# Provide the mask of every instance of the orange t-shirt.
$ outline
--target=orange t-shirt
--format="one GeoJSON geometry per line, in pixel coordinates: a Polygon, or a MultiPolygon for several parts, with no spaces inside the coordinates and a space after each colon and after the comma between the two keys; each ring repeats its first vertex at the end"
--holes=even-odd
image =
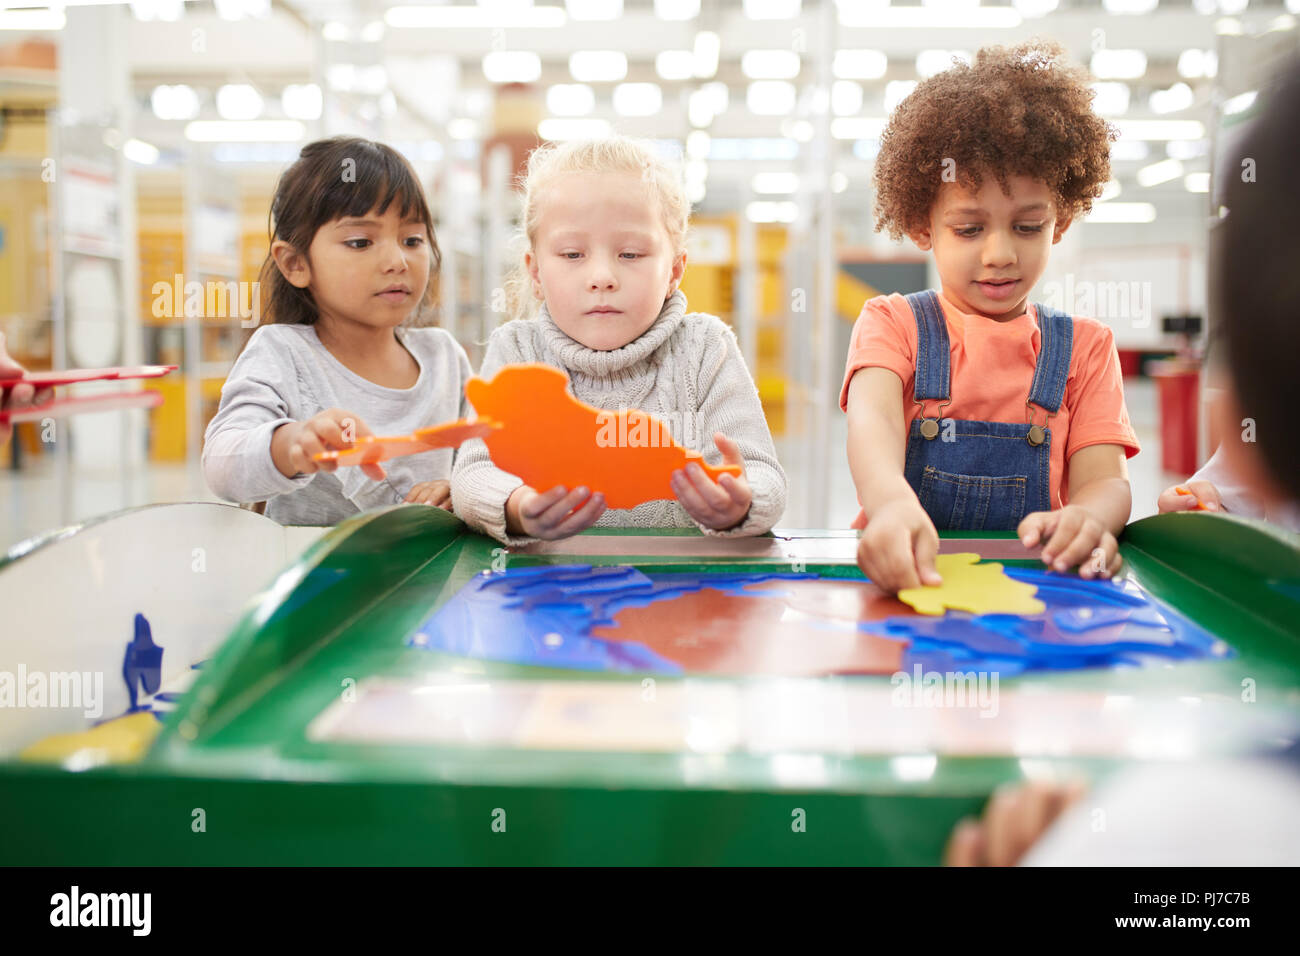
{"type": "MultiPolygon", "coordinates": [[[[943,416],[953,419],[1028,423],[1026,403],[1042,341],[1033,304],[1018,318],[1003,322],[961,312],[940,293],[940,301],[950,343],[950,403],[942,409],[943,416]]],[[[1122,445],[1130,459],[1140,449],[1124,401],[1121,370],[1111,328],[1094,319],[1074,317],[1072,351],[1062,406],[1051,420],[1050,499],[1052,510],[1068,503],[1067,461],[1078,449],[1097,444],[1122,445]]],[[[841,409],[847,410],[849,383],[856,372],[863,367],[882,367],[894,371],[902,381],[906,426],[921,416],[921,407],[913,403],[918,335],[915,318],[904,296],[893,294],[868,299],[854,326],[840,398],[841,409]]],[[[927,401],[924,408],[931,417],[938,414],[939,401],[927,401]]],[[[1044,424],[1045,410],[1032,405],[1035,423],[1044,424]]]]}

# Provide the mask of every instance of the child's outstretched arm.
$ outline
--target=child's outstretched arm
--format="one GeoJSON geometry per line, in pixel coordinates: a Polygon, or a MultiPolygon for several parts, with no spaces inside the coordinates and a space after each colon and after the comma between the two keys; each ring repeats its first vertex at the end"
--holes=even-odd
{"type": "Polygon", "coordinates": [[[704,533],[732,536],[758,535],[769,531],[784,514],[787,495],[787,478],[779,462],[756,387],[738,347],[734,333],[718,319],[703,326],[706,335],[697,383],[698,409],[682,409],[683,434],[673,436],[680,443],[701,453],[710,464],[740,464],[744,471],[740,480],[725,476],[715,485],[698,466],[689,466],[674,474],[673,487],[679,502],[704,533]]]}
{"type": "Polygon", "coordinates": [[[1076,451],[1068,461],[1070,504],[1058,510],[1032,513],[1022,520],[1016,531],[1027,548],[1042,543],[1042,559],[1052,570],[1063,571],[1078,565],[1081,578],[1110,577],[1119,570],[1121,560],[1118,554],[1117,536],[1128,521],[1132,504],[1124,446],[1109,444],[1095,444],[1076,451]]]}
{"type": "Polygon", "coordinates": [[[875,366],[858,369],[850,383],[848,397],[848,455],[850,468],[867,523],[858,546],[858,564],[866,576],[885,591],[943,583],[934,566],[940,542],[937,531],[904,477],[906,433],[902,394],[904,384],[893,370],[875,366]]]}

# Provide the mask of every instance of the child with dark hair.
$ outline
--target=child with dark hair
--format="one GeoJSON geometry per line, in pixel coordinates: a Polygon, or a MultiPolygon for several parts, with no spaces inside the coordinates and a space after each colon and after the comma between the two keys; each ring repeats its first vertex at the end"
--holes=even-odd
{"type": "Polygon", "coordinates": [[[203,458],[204,475],[215,493],[236,503],[268,500],[267,515],[284,524],[326,525],[374,507],[415,501],[450,509],[451,448],[395,459],[387,473],[377,464],[337,472],[337,463],[314,461],[315,453],[341,449],[370,434],[408,434],[423,426],[467,416],[464,386],[471,374],[467,355],[446,330],[411,326],[432,296],[430,276],[440,262],[430,212],[413,168],[391,147],[362,139],[341,137],[309,143],[279,181],[271,207],[271,247],[260,278],[271,323],[255,331],[223,386],[219,411],[207,428],[203,458]]]}
{"type": "Polygon", "coordinates": [[[866,303],[853,331],[840,403],[849,415],[849,461],[862,508],[858,563],[869,578],[886,590],[941,583],[933,562],[939,546],[937,529],[1016,529],[1026,547],[1041,544],[1044,563],[1061,572],[1079,565],[1081,575],[1107,577],[1119,568],[1116,538],[1132,508],[1125,460],[1139,450],[1125,407],[1119,361],[1111,330],[1095,319],[1072,317],[1026,300],[1045,270],[1050,250],[1075,218],[1086,213],[1109,177],[1109,148],[1115,133],[1093,112],[1087,72],[1069,65],[1058,45],[1033,42],[1012,48],[981,49],[972,65],[960,64],[923,82],[899,105],[884,133],[875,171],[877,228],[908,238],[935,258],[942,290],[875,297],[866,303]]]}

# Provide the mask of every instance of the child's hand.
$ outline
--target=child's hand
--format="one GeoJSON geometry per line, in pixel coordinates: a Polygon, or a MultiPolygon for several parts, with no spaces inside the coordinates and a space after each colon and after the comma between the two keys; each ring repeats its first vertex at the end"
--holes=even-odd
{"type": "MultiPolygon", "coordinates": [[[[272,438],[272,458],[278,469],[287,477],[311,474],[321,471],[332,473],[339,467],[337,461],[315,461],[314,456],[321,452],[346,450],[357,440],[373,434],[359,416],[335,407],[321,412],[306,421],[286,424],[277,429],[272,438]]],[[[366,475],[375,480],[381,480],[386,476],[383,469],[377,462],[359,466],[366,475]]]]}
{"type": "Polygon", "coordinates": [[[1158,510],[1161,514],[1195,509],[1198,501],[1209,511],[1224,511],[1221,495],[1213,483],[1201,480],[1197,480],[1169,487],[1158,498],[1158,510]],[[1189,496],[1178,491],[1180,487],[1191,492],[1189,496]]]}
{"type": "MultiPolygon", "coordinates": [[[[33,385],[26,383],[13,386],[7,391],[0,391],[0,409],[8,411],[16,411],[45,403],[52,395],[52,388],[47,388],[37,391],[33,385]]],[[[26,370],[18,363],[11,358],[6,349],[4,334],[0,332],[0,377],[14,377],[23,375],[26,370]]],[[[0,448],[7,444],[12,434],[13,424],[7,420],[0,423],[0,448]]]]}
{"type": "Polygon", "coordinates": [[[965,819],[954,828],[945,851],[944,864],[948,866],[1014,866],[1064,810],[1081,797],[1085,789],[1082,783],[1060,784],[1037,782],[998,789],[990,800],[982,820],[965,819]]]}
{"type": "Polygon", "coordinates": [[[521,486],[513,491],[505,504],[507,530],[510,534],[527,536],[547,540],[553,540],[577,534],[594,524],[605,511],[605,500],[602,493],[591,494],[585,486],[568,493],[563,486],[555,486],[543,494],[528,486],[521,486]]]}
{"type": "Polygon", "coordinates": [[[749,513],[753,495],[743,472],[744,461],[737,445],[721,431],[714,434],[715,445],[721,451],[724,465],[739,465],[743,468],[740,477],[724,474],[720,476],[716,484],[697,463],[692,463],[674,472],[671,478],[671,485],[676,497],[690,516],[703,525],[714,530],[727,530],[741,523],[749,513]]]}
{"type": "Polygon", "coordinates": [[[1041,555],[1043,562],[1053,570],[1062,571],[1079,565],[1079,576],[1088,579],[1098,576],[1108,579],[1119,570],[1123,560],[1118,555],[1117,540],[1090,511],[1079,505],[1068,505],[1055,511],[1034,512],[1026,516],[1018,526],[1017,533],[1023,545],[1030,548],[1045,540],[1041,555]]]}
{"type": "Polygon", "coordinates": [[[436,481],[418,483],[412,487],[405,499],[405,503],[419,503],[441,508],[450,512],[453,511],[450,493],[450,483],[446,480],[434,480],[436,481]]]}
{"type": "Polygon", "coordinates": [[[857,562],[866,577],[883,590],[893,593],[905,588],[941,585],[942,579],[935,567],[935,558],[939,549],[939,537],[933,523],[914,495],[899,497],[882,506],[870,517],[859,541],[857,562]]]}

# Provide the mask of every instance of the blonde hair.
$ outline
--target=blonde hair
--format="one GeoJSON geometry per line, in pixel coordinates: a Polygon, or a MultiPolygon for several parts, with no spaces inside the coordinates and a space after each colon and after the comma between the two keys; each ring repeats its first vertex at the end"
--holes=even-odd
{"type": "Polygon", "coordinates": [[[532,282],[523,257],[533,246],[540,217],[540,210],[546,190],[562,177],[572,174],[631,173],[639,175],[661,207],[663,222],[675,255],[685,250],[690,210],[680,163],[663,158],[651,143],[622,136],[612,136],[600,139],[578,140],[540,146],[529,155],[526,172],[519,181],[522,204],[519,227],[512,241],[515,264],[506,283],[506,302],[510,319],[527,317],[533,300],[532,282]]]}

